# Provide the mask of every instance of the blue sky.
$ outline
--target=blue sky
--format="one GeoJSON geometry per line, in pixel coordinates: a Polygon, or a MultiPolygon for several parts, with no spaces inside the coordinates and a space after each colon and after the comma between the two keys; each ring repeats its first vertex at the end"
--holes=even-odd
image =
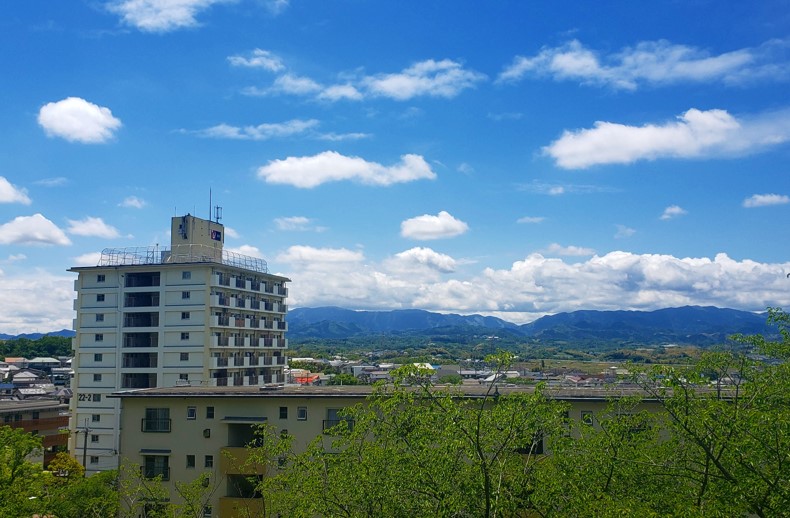
{"type": "Polygon", "coordinates": [[[72,326],[73,266],[96,265],[101,249],[169,244],[169,217],[188,213],[209,217],[209,193],[223,207],[227,249],[266,259],[272,272],[291,277],[290,307],[336,305],[357,309],[419,308],[433,311],[489,314],[522,324],[546,314],[583,309],[653,309],[686,305],[712,305],[757,311],[790,302],[788,222],[790,214],[790,6],[787,1],[580,2],[464,1],[407,2],[263,0],[77,0],[66,2],[29,0],[8,5],[0,29],[0,333],[47,331],[72,326]]]}

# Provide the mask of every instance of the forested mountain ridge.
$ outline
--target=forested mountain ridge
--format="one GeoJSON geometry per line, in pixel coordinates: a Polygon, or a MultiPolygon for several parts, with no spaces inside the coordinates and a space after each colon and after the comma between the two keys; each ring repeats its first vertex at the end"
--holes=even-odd
{"type": "Polygon", "coordinates": [[[725,341],[732,334],[765,333],[765,315],[732,309],[712,307],[687,306],[649,311],[593,311],[585,310],[546,316],[527,324],[517,325],[498,318],[473,315],[442,314],[419,310],[356,311],[335,307],[311,308],[298,308],[290,311],[287,318],[289,324],[288,337],[296,340],[309,338],[328,339],[348,338],[387,334],[401,334],[411,336],[421,334],[432,335],[438,332],[449,334],[505,334],[528,339],[574,341],[584,340],[623,341],[648,344],[663,343],[676,343],[696,345],[708,345],[725,341]]]}

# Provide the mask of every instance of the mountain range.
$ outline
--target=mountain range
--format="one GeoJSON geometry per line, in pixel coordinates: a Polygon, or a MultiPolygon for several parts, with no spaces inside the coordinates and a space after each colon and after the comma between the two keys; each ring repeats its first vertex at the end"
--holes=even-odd
{"type": "MultiPolygon", "coordinates": [[[[583,310],[546,316],[527,324],[518,325],[498,318],[479,315],[444,314],[415,309],[382,311],[358,311],[335,307],[299,308],[290,310],[287,317],[289,338],[296,342],[312,339],[343,339],[382,335],[423,336],[433,339],[439,337],[470,337],[482,335],[495,335],[520,340],[578,343],[589,341],[613,343],[654,344],[709,345],[724,343],[731,334],[771,334],[766,327],[766,314],[714,307],[687,306],[652,311],[601,311],[583,310]]],[[[35,340],[48,335],[72,337],[74,332],[66,329],[54,332],[14,335],[0,334],[0,340],[23,338],[35,340]]]]}
{"type": "Polygon", "coordinates": [[[421,310],[357,311],[337,307],[297,308],[288,313],[288,337],[296,341],[306,339],[338,339],[388,334],[415,335],[436,335],[492,334],[545,341],[615,341],[648,344],[672,344],[709,345],[723,342],[732,334],[753,334],[766,332],[766,315],[732,309],[712,307],[687,306],[649,311],[577,311],[546,316],[527,324],[519,325],[497,318],[478,315],[441,314],[421,310]]]}

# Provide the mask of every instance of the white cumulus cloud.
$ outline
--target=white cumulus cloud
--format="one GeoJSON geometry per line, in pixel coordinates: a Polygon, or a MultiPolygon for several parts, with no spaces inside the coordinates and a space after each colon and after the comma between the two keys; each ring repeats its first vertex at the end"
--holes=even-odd
{"type": "Polygon", "coordinates": [[[238,247],[228,247],[224,249],[229,252],[246,256],[253,257],[259,259],[264,259],[262,252],[255,246],[245,244],[238,247]]]}
{"type": "Polygon", "coordinates": [[[294,216],[292,217],[285,217],[275,218],[274,222],[278,230],[283,231],[307,231],[322,232],[327,229],[324,227],[315,225],[312,219],[302,216],[294,216]]]}
{"type": "Polygon", "coordinates": [[[235,2],[237,0],[113,0],[106,6],[109,11],[120,16],[124,23],[146,32],[166,32],[199,25],[196,17],[199,13],[206,10],[216,4],[235,2]]]}
{"type": "Polygon", "coordinates": [[[95,266],[99,265],[101,258],[101,252],[92,252],[84,254],[75,257],[73,258],[75,266],[95,266]]]}
{"type": "Polygon", "coordinates": [[[68,220],[69,224],[68,233],[75,235],[94,237],[100,237],[110,239],[119,237],[120,233],[116,228],[106,223],[100,218],[89,216],[81,220],[68,220]]]}
{"type": "Polygon", "coordinates": [[[686,210],[677,205],[673,205],[666,207],[664,211],[660,217],[661,220],[668,220],[685,215],[687,212],[686,210]]]}
{"type": "Polygon", "coordinates": [[[456,270],[457,262],[453,257],[435,251],[430,248],[424,247],[415,247],[397,254],[390,260],[389,264],[390,268],[396,268],[404,273],[409,270],[413,271],[414,267],[425,267],[443,273],[451,273],[456,270]]]}
{"type": "Polygon", "coordinates": [[[427,214],[419,216],[406,220],[401,223],[401,236],[405,238],[420,240],[429,240],[453,237],[463,234],[469,229],[467,223],[457,219],[445,211],[440,211],[436,216],[427,214]]]}
{"type": "Polygon", "coordinates": [[[790,140],[790,111],[784,110],[739,120],[724,110],[716,109],[704,111],[692,108],[681,115],[674,121],[661,124],[650,124],[636,126],[600,121],[596,122],[593,128],[564,132],[560,138],[543,148],[544,153],[553,158],[559,167],[567,169],[581,169],[603,164],[626,164],[641,160],[653,160],[661,158],[699,158],[711,156],[725,156],[749,153],[790,140]]]}
{"type": "Polygon", "coordinates": [[[0,176],[0,203],[20,203],[26,205],[31,204],[31,199],[29,198],[25,189],[16,186],[12,184],[4,177],[0,176]]]}
{"type": "Polygon", "coordinates": [[[787,195],[771,194],[755,194],[743,201],[743,206],[747,208],[751,208],[775,205],[780,205],[790,203],[790,199],[787,195]]]}
{"type": "Polygon", "coordinates": [[[140,209],[144,208],[147,204],[144,200],[135,196],[128,196],[118,205],[125,208],[133,208],[140,209]]]}
{"type": "Polygon", "coordinates": [[[115,131],[121,127],[121,121],[113,116],[109,108],[99,106],[78,97],[69,97],[60,101],[47,103],[39,109],[38,123],[44,129],[48,136],[62,138],[68,141],[93,144],[105,142],[113,138],[115,131]]]}
{"type": "Polygon", "coordinates": [[[547,218],[540,216],[525,216],[518,219],[516,223],[525,224],[534,224],[543,222],[547,218]]]}
{"type": "Polygon", "coordinates": [[[59,245],[63,246],[72,244],[66,234],[51,221],[39,213],[29,216],[20,216],[15,218],[11,221],[0,225],[0,244],[52,245],[59,245]]]}
{"type": "Polygon", "coordinates": [[[266,165],[259,168],[257,172],[258,177],[268,183],[292,185],[301,188],[312,188],[327,182],[350,180],[370,185],[384,186],[424,179],[434,179],[436,175],[422,156],[410,154],[402,155],[400,163],[392,166],[386,166],[357,157],[348,157],[333,151],[327,151],[317,155],[302,157],[289,157],[285,159],[271,161],[266,165]]]}

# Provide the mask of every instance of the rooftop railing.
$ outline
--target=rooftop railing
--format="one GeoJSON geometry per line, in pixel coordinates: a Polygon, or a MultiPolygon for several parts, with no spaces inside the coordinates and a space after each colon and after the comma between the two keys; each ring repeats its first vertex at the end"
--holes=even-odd
{"type": "Polygon", "coordinates": [[[190,245],[177,245],[173,251],[170,247],[155,246],[143,247],[133,247],[116,249],[108,248],[103,250],[98,266],[156,265],[161,264],[204,263],[216,263],[262,273],[268,273],[268,267],[265,260],[203,245],[194,244],[190,245]]]}

